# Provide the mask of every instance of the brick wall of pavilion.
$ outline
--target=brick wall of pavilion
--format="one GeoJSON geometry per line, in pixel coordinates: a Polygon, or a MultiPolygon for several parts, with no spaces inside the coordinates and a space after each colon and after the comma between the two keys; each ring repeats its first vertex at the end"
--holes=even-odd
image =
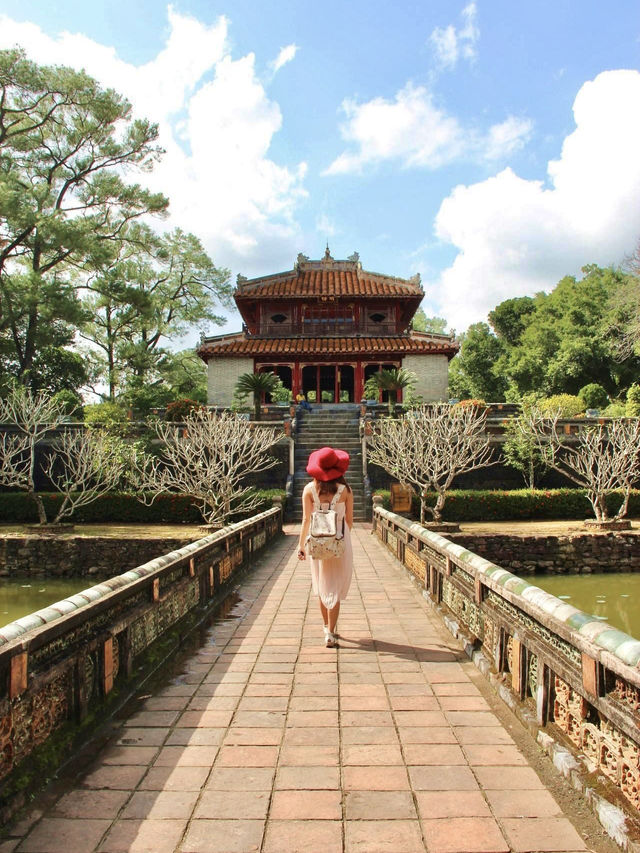
{"type": "Polygon", "coordinates": [[[253,358],[213,358],[208,361],[208,404],[227,407],[231,405],[236,383],[242,374],[255,372],[253,358]]]}
{"type": "Polygon", "coordinates": [[[448,400],[448,365],[449,361],[446,354],[436,354],[412,355],[408,354],[403,357],[402,367],[415,373],[418,377],[418,381],[415,387],[415,393],[423,397],[425,402],[448,400]]]}

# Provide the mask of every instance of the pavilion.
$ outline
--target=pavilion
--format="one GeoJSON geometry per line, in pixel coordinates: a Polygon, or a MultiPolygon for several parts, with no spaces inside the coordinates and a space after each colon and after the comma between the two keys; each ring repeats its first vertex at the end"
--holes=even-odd
{"type": "Polygon", "coordinates": [[[346,260],[334,260],[328,247],[322,260],[312,260],[299,253],[294,269],[249,280],[239,275],[234,297],[244,323],[241,332],[203,338],[197,353],[208,365],[208,401],[211,405],[230,406],[238,376],[248,372],[274,371],[294,396],[303,391],[310,402],[335,403],[352,403],[361,401],[364,384],[371,374],[385,368],[404,367],[417,375],[415,391],[427,401],[447,399],[448,363],[460,347],[452,336],[416,331],[411,328],[412,319],[424,295],[419,274],[407,280],[364,270],[356,252],[346,260]]]}

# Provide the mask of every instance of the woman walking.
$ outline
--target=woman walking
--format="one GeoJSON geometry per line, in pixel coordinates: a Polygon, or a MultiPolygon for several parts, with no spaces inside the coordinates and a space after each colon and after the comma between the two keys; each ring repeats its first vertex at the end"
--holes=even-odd
{"type": "Polygon", "coordinates": [[[337,515],[338,530],[342,528],[344,520],[344,549],[341,556],[325,559],[314,559],[310,557],[312,586],[314,594],[318,595],[324,625],[325,645],[330,648],[337,646],[336,625],[340,608],[340,602],[347,594],[351,583],[353,558],[350,534],[353,523],[353,494],[344,477],[350,461],[348,452],[328,447],[324,447],[310,454],[306,470],[313,479],[305,488],[302,495],[303,517],[299,543],[298,557],[301,561],[307,559],[306,544],[309,532],[311,516],[314,510],[332,503],[337,515]]]}

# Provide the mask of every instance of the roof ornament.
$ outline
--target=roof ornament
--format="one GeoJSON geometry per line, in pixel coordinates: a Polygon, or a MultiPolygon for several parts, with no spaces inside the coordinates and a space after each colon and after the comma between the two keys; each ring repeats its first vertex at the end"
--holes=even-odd
{"type": "Polygon", "coordinates": [[[359,264],[360,260],[359,252],[355,251],[349,256],[348,255],[347,261],[357,264],[359,264]]]}
{"type": "Polygon", "coordinates": [[[322,262],[327,263],[331,262],[334,260],[330,253],[328,242],[327,243],[324,255],[322,262]]]}
{"type": "Polygon", "coordinates": [[[237,275],[236,282],[236,286],[239,287],[241,286],[248,281],[247,277],[242,275],[239,272],[237,275]]]}
{"type": "Polygon", "coordinates": [[[296,260],[296,268],[300,268],[303,264],[304,263],[309,261],[309,257],[305,254],[301,253],[298,253],[296,260]]]}
{"type": "Polygon", "coordinates": [[[421,286],[421,276],[419,272],[415,274],[415,275],[408,279],[410,283],[417,285],[417,286],[421,286]]]}

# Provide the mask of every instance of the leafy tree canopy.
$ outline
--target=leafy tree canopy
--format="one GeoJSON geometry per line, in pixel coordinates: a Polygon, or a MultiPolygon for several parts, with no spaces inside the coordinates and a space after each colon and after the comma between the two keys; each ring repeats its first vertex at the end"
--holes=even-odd
{"type": "Polygon", "coordinates": [[[48,338],[52,321],[69,332],[80,319],[82,311],[77,298],[76,280],[116,255],[127,224],[148,213],[162,214],[168,203],[165,197],[124,181],[123,175],[131,168],[149,170],[161,152],[156,143],[158,127],[144,120],[133,120],[129,103],[114,91],[104,89],[86,74],[63,67],[41,67],[29,61],[20,49],[0,51],[0,354],[4,367],[25,383],[44,340],[48,338]]]}

